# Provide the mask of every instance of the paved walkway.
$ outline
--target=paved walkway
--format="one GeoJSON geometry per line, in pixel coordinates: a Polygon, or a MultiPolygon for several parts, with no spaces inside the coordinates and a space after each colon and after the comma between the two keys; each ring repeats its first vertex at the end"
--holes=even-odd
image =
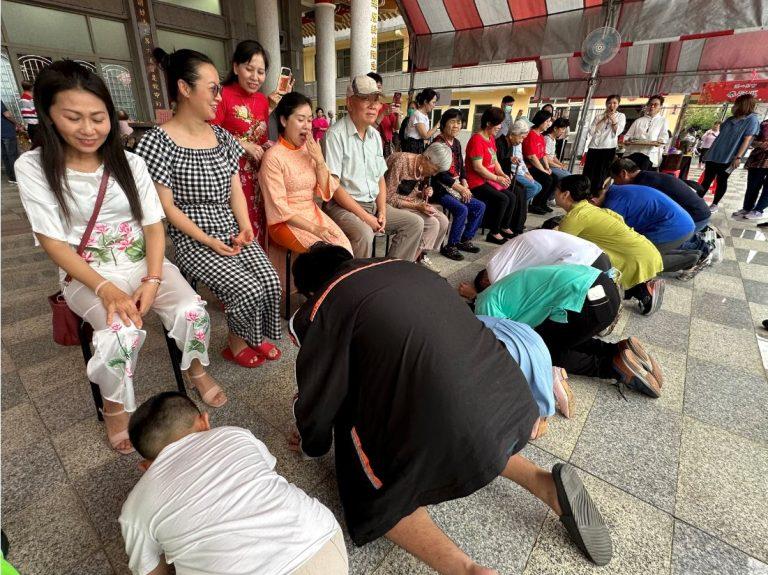
{"type": "MultiPolygon", "coordinates": [[[[525,491],[500,479],[468,498],[439,505],[429,510],[441,526],[474,558],[505,573],[716,574],[768,574],[768,333],[758,326],[768,315],[768,240],[752,223],[732,220],[721,213],[714,218],[728,238],[724,261],[687,283],[670,280],[661,311],[648,318],[626,310],[614,336],[637,334],[657,357],[667,374],[662,398],[655,401],[628,391],[626,401],[605,381],[575,378],[576,416],[570,421],[555,415],[545,437],[524,449],[527,456],[544,465],[567,460],[577,467],[611,527],[615,556],[609,567],[594,569],[571,545],[554,515],[525,491]]],[[[5,184],[2,197],[2,525],[11,542],[10,558],[23,574],[128,574],[117,519],[124,497],[139,478],[138,455],[120,456],[107,447],[102,427],[96,419],[79,348],[61,348],[52,343],[46,296],[56,290],[56,271],[43,252],[34,246],[16,190],[5,184]]],[[[212,413],[213,425],[238,425],[251,429],[278,458],[278,471],[340,514],[331,460],[302,461],[289,451],[283,435],[289,423],[295,351],[286,338],[280,344],[285,359],[249,372],[213,356],[211,371],[224,385],[231,401],[212,413]]],[[[383,538],[361,549],[348,544],[353,574],[410,575],[431,572],[383,538]]],[[[138,401],[175,386],[157,318],[151,322],[136,378],[138,401]]],[[[455,262],[434,258],[452,285],[473,276],[489,257],[491,246],[483,243],[483,251],[473,261],[455,262]]],[[[723,206],[725,214],[739,208],[745,182],[744,170],[737,171],[723,206]]],[[[214,351],[223,347],[226,325],[216,305],[212,305],[214,351]]]]}

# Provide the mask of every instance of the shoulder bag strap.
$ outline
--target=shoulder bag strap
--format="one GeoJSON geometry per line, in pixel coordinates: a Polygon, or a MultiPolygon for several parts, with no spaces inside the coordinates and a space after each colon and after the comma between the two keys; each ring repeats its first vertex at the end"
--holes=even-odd
{"type": "MultiPolygon", "coordinates": [[[[102,177],[94,208],[79,245],[77,249],[77,254],[81,256],[89,240],[94,227],[103,202],[110,174],[105,165],[102,177]]],[[[64,283],[70,283],[71,277],[68,273],[64,280],[64,283]]]]}

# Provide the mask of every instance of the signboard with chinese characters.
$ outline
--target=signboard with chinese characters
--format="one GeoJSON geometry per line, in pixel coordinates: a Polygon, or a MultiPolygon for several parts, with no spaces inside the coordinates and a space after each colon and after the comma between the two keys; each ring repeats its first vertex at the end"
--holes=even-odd
{"type": "Polygon", "coordinates": [[[146,83],[149,89],[152,106],[157,119],[157,111],[165,109],[159,68],[153,59],[152,52],[155,47],[152,35],[152,13],[149,4],[152,0],[133,0],[132,5],[134,13],[146,83]]]}
{"type": "Polygon", "coordinates": [[[753,94],[759,101],[768,102],[768,79],[756,79],[747,81],[734,81],[714,82],[704,83],[702,89],[701,95],[699,99],[699,103],[713,103],[732,102],[739,96],[743,94],[753,94]]]}
{"type": "Polygon", "coordinates": [[[370,24],[371,30],[370,69],[372,71],[376,71],[378,63],[377,60],[378,38],[378,14],[379,0],[371,0],[371,20],[370,24]]]}

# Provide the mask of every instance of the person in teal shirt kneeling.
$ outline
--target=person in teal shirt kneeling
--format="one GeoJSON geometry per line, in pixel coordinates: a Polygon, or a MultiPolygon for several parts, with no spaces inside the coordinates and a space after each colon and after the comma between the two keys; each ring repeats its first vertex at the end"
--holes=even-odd
{"type": "Polygon", "coordinates": [[[621,296],[615,283],[607,273],[588,266],[568,264],[527,268],[510,274],[488,287],[477,277],[474,285],[478,293],[474,311],[479,315],[504,318],[528,324],[541,336],[550,352],[553,364],[563,368],[569,373],[618,380],[630,388],[655,398],[660,397],[663,380],[661,369],[636,338],[631,337],[614,344],[603,341],[594,337],[613,325],[617,318],[621,304],[621,296]]]}

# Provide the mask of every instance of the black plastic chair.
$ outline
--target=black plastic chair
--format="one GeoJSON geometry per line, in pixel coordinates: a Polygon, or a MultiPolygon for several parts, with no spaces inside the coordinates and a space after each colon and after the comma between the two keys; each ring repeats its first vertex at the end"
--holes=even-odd
{"type": "MultiPolygon", "coordinates": [[[[173,370],[179,392],[185,395],[187,394],[180,367],[182,357],[182,353],[178,348],[174,340],[169,336],[168,332],[163,325],[163,330],[170,357],[173,370]]],[[[80,318],[79,327],[78,331],[79,335],[82,353],[86,367],[93,355],[91,347],[93,329],[91,325],[80,318]]],[[[90,385],[94,401],[97,411],[97,417],[99,421],[103,421],[102,408],[103,410],[103,399],[98,385],[89,380],[90,385]]]]}

